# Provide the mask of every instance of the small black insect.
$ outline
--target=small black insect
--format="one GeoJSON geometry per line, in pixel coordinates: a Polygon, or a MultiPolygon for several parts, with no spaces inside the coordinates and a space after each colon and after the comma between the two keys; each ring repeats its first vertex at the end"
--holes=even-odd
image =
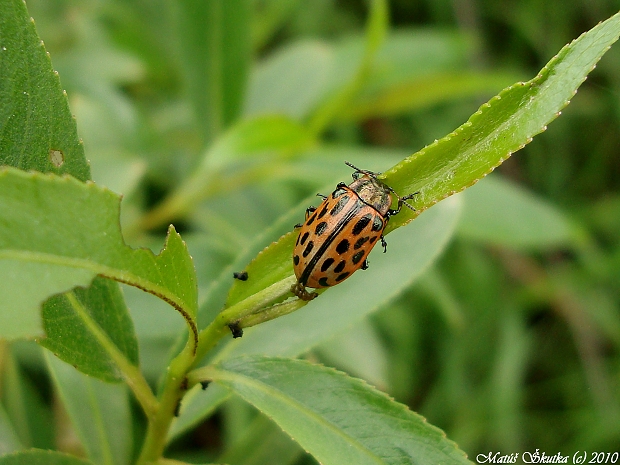
{"type": "Polygon", "coordinates": [[[234,272],[233,275],[234,278],[237,279],[241,281],[247,281],[249,276],[247,275],[249,274],[245,271],[241,271],[243,272],[234,272]]]}

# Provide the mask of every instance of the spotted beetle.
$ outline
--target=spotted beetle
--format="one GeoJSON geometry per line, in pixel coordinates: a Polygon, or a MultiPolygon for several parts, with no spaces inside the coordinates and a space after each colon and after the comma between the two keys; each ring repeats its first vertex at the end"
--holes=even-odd
{"type": "Polygon", "coordinates": [[[296,226],[299,232],[293,254],[293,263],[297,282],[290,290],[302,300],[312,300],[318,293],[307,291],[305,286],[316,289],[335,285],[345,280],[360,268],[368,269],[367,256],[374,246],[380,241],[386,253],[387,247],[383,234],[390,217],[400,212],[403,203],[414,212],[415,210],[406,200],[412,198],[416,193],[401,197],[389,186],[380,181],[377,173],[360,169],[349,163],[344,162],[354,170],[352,184],[339,183],[330,196],[324,198],[318,208],[311,207],[306,210],[305,223],[296,226]],[[391,208],[393,195],[398,199],[396,210],[391,208]]]}

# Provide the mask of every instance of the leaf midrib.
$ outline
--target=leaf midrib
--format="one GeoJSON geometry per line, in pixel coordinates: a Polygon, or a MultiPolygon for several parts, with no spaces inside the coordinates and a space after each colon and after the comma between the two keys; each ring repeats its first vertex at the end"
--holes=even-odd
{"type": "Polygon", "coordinates": [[[2,249],[0,252],[0,261],[5,260],[12,260],[16,261],[52,265],[70,268],[81,269],[93,273],[93,275],[99,275],[140,288],[140,289],[158,296],[164,296],[182,308],[188,308],[188,305],[176,295],[170,292],[168,288],[163,287],[152,281],[130,272],[98,263],[94,260],[63,256],[57,254],[10,249],[2,249]]]}

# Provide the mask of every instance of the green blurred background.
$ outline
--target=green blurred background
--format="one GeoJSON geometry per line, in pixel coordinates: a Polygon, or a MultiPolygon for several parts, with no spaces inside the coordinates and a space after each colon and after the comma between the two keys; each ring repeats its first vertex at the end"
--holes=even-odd
{"type": "MultiPolygon", "coordinates": [[[[342,160],[367,160],[371,168],[385,168],[457,128],[485,101],[515,81],[531,79],[562,46],[619,10],[620,2],[609,0],[516,1],[474,0],[389,0],[390,31],[363,80],[338,107],[338,90],[355,81],[369,4],[361,0],[230,0],[237,7],[218,11],[218,2],[183,0],[27,0],[27,4],[68,94],[96,181],[124,195],[123,219],[131,245],[160,244],[166,221],[140,229],[139,218],[189,177],[213,142],[240,119],[263,114],[284,114],[312,128],[320,143],[273,157],[266,153],[227,163],[225,181],[215,184],[188,213],[169,218],[186,239],[197,264],[201,290],[259,234],[306,197],[350,176],[342,160]]],[[[523,150],[512,156],[491,177],[465,193],[465,210],[451,243],[424,276],[348,334],[316,348],[309,357],[368,380],[446,431],[473,460],[478,453],[544,451],[548,454],[620,450],[620,49],[617,45],[607,53],[560,118],[523,150]]],[[[251,463],[242,446],[245,420],[256,413],[234,399],[212,418],[174,444],[171,454],[187,460],[209,460],[224,451],[228,463],[251,463]]],[[[143,367],[152,380],[157,378],[162,358],[183,323],[164,310],[157,324],[135,311],[143,367]]],[[[315,463],[285,437],[271,463],[315,463]]],[[[125,291],[133,312],[146,298],[129,289],[125,291]]],[[[282,434],[266,421],[255,429],[282,434]]]]}

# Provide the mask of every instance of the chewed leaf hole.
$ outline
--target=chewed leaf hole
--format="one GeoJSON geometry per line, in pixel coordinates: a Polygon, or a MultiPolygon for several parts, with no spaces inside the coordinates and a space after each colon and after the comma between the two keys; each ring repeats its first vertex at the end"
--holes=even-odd
{"type": "Polygon", "coordinates": [[[54,149],[50,149],[49,152],[49,157],[51,162],[54,166],[58,168],[62,166],[63,165],[65,161],[63,152],[60,150],[54,149]]]}

